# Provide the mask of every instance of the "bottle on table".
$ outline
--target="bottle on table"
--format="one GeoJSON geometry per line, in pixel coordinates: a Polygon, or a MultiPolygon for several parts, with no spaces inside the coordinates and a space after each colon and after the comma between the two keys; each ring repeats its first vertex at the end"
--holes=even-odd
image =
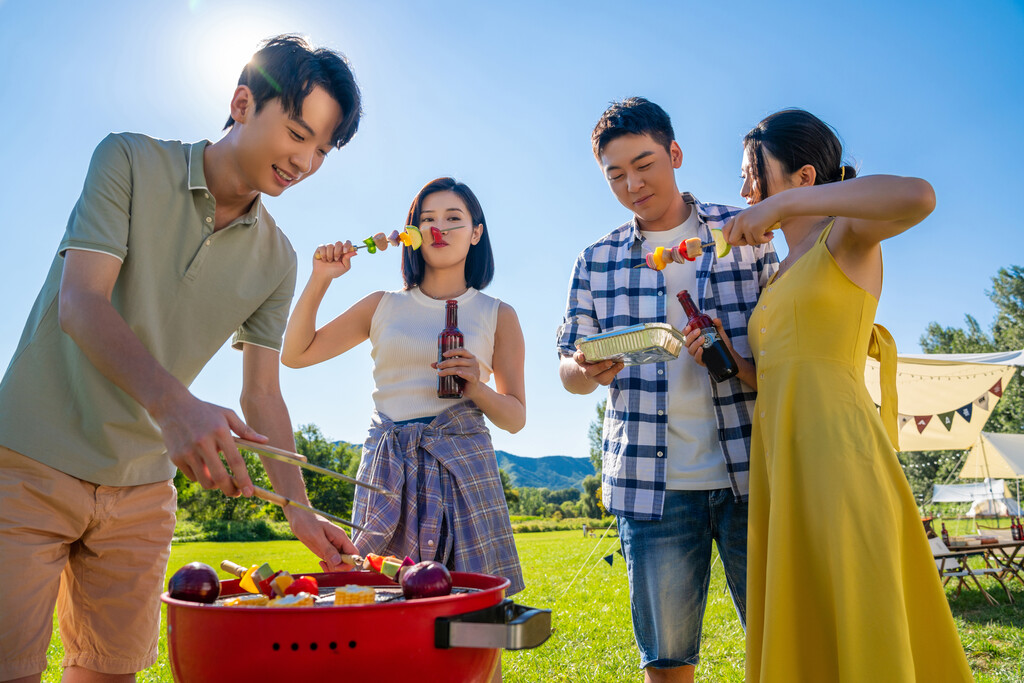
{"type": "Polygon", "coordinates": [[[943,521],[941,528],[941,535],[943,542],[948,548],[950,543],[949,535],[943,521]]]}
{"type": "Polygon", "coordinates": [[[696,306],[687,290],[682,290],[677,294],[677,298],[682,306],[687,317],[689,326],[700,330],[704,337],[702,359],[710,375],[717,383],[736,375],[738,371],[738,367],[726,345],[719,335],[710,317],[700,311],[696,306]]]}
{"type": "Polygon", "coordinates": [[[1019,518],[1015,517],[1011,519],[1011,530],[1012,540],[1017,541],[1023,540],[1021,535],[1022,529],[1019,518]]]}
{"type": "MultiPolygon", "coordinates": [[[[444,360],[443,353],[452,350],[464,347],[464,338],[457,326],[458,308],[457,300],[446,300],[446,327],[438,334],[438,364],[444,360]]],[[[438,398],[448,398],[455,399],[462,398],[463,392],[464,380],[454,375],[438,376],[438,389],[437,394],[438,398]]]]}

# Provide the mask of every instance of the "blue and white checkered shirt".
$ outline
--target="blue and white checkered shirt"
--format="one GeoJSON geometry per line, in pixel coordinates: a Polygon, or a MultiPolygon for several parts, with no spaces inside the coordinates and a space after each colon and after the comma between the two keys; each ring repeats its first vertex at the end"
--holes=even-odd
{"type": "MultiPolygon", "coordinates": [[[[666,479],[668,387],[664,362],[626,366],[610,384],[604,422],[602,492],[603,503],[608,512],[639,520],[661,519],[666,479]]],[[[558,352],[565,357],[574,354],[577,339],[641,323],[666,322],[666,305],[677,305],[674,292],[666,292],[663,273],[641,265],[650,250],[633,219],[596,242],[579,254],[573,270],[565,316],[558,332],[558,352]]],[[[757,247],[735,247],[721,259],[709,248],[696,262],[698,307],[712,318],[720,318],[736,352],[749,360],[751,353],[747,337],[747,322],[762,289],[779,265],[772,243],[757,247]]],[[[711,383],[719,437],[734,495],[744,501],[748,492],[749,456],[752,414],[756,394],[734,377],[721,383],[711,383]]],[[[690,193],[683,193],[683,199],[697,211],[701,242],[713,242],[710,228],[721,228],[740,208],[698,202],[690,193]]],[[[670,267],[692,267],[689,263],[670,267]]],[[[693,362],[685,357],[676,362],[693,362]]]]}

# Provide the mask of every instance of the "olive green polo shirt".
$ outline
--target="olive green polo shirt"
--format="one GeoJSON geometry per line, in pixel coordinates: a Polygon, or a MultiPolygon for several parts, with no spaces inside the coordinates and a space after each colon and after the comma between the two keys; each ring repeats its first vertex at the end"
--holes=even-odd
{"type": "Polygon", "coordinates": [[[92,159],[83,190],[0,387],[0,444],[75,477],[101,485],[137,485],[170,479],[176,471],[163,446],[160,430],[142,406],[102,375],[58,324],[58,299],[64,254],[69,248],[108,253],[123,262],[111,296],[111,303],[156,360],[187,387],[231,335],[236,349],[247,343],[279,350],[295,285],[297,256],[258,198],[246,215],[214,233],[215,201],[206,184],[203,165],[205,141],[193,144],[159,140],[136,134],[111,134],[99,144],[92,159]]]}

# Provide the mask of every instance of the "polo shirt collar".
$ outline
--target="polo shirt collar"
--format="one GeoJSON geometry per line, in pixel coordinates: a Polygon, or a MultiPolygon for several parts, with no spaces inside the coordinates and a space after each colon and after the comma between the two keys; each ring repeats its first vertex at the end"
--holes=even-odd
{"type": "Polygon", "coordinates": [[[189,145],[189,151],[187,165],[188,190],[208,190],[208,188],[205,177],[203,162],[203,154],[205,147],[209,144],[209,140],[203,140],[189,145]]]}
{"type": "MultiPolygon", "coordinates": [[[[697,211],[698,217],[702,223],[707,223],[710,215],[706,206],[697,200],[691,192],[683,192],[681,195],[685,203],[688,204],[697,211]]],[[[641,238],[639,225],[635,213],[629,223],[632,229],[631,234],[626,246],[630,248],[641,238]]]]}
{"type": "MultiPolygon", "coordinates": [[[[188,187],[190,191],[202,190],[209,192],[204,169],[204,149],[211,143],[207,140],[201,140],[190,145],[187,162],[187,171],[188,187]]],[[[262,194],[258,194],[249,210],[226,227],[232,227],[238,225],[246,227],[250,227],[258,223],[263,210],[262,199],[262,194]]]]}

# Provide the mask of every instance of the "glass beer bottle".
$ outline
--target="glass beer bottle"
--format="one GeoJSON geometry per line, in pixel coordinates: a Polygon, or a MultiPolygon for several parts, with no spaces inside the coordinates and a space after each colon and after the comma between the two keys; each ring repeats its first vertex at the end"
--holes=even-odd
{"type": "MultiPolygon", "coordinates": [[[[438,336],[438,364],[445,359],[442,353],[455,349],[462,348],[464,344],[463,335],[457,326],[458,306],[457,300],[446,300],[446,326],[438,336]]],[[[456,375],[438,376],[438,389],[437,394],[438,398],[448,398],[455,399],[462,398],[464,381],[456,375]]]]}
{"type": "Polygon", "coordinates": [[[717,383],[736,375],[738,371],[738,367],[734,359],[715,328],[709,316],[700,312],[694,303],[687,290],[682,290],[676,295],[688,318],[688,325],[692,328],[699,329],[704,337],[702,359],[710,375],[717,383]]]}

